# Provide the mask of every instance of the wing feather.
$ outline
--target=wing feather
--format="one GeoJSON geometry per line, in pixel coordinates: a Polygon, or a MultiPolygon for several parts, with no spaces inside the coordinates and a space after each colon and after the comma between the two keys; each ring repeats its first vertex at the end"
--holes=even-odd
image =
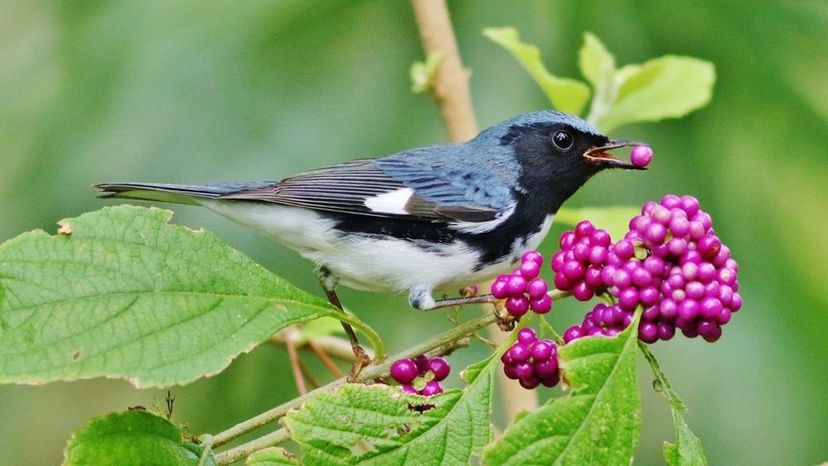
{"type": "Polygon", "coordinates": [[[493,220],[504,210],[476,202],[481,196],[472,187],[472,196],[462,200],[466,193],[463,187],[434,175],[426,169],[415,167],[406,167],[400,162],[393,162],[394,169],[404,168],[404,176],[395,176],[373,159],[355,161],[307,172],[285,179],[280,182],[256,187],[222,195],[219,199],[236,200],[254,200],[340,213],[433,222],[480,222],[493,220]]]}

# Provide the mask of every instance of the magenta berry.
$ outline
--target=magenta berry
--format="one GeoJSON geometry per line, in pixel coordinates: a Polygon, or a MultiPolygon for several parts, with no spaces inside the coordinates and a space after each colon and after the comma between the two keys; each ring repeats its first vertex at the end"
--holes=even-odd
{"type": "Polygon", "coordinates": [[[530,307],[535,313],[540,314],[544,314],[549,312],[552,308],[552,300],[550,296],[544,293],[540,298],[536,299],[530,299],[529,303],[530,307]]]}
{"type": "Polygon", "coordinates": [[[527,285],[527,292],[530,298],[534,299],[538,299],[546,295],[548,291],[548,286],[545,280],[538,278],[533,278],[527,285]]]}
{"type": "Polygon", "coordinates": [[[418,376],[418,367],[412,359],[406,358],[395,361],[392,365],[389,373],[394,380],[401,384],[409,384],[418,376]]]}
{"type": "Polygon", "coordinates": [[[419,373],[424,374],[428,369],[428,362],[429,358],[425,355],[420,354],[412,359],[416,366],[419,373]]]}
{"type": "Polygon", "coordinates": [[[534,329],[530,327],[526,327],[518,330],[518,342],[528,346],[537,340],[537,335],[534,329]]]}
{"type": "Polygon", "coordinates": [[[518,331],[518,341],[509,348],[501,358],[504,373],[508,378],[517,380],[525,389],[532,389],[542,384],[549,387],[555,386],[560,379],[557,355],[557,345],[550,340],[538,340],[536,332],[532,329],[527,327],[518,331]]]}
{"type": "Polygon", "coordinates": [[[523,315],[528,311],[529,307],[529,300],[525,296],[519,295],[521,296],[510,296],[506,301],[506,308],[509,313],[510,314],[515,317],[519,317],[523,315]]]}
{"type": "Polygon", "coordinates": [[[653,157],[653,153],[652,149],[648,146],[644,145],[636,145],[631,149],[630,159],[632,164],[638,167],[645,167],[651,163],[653,157]]]}
{"type": "Polygon", "coordinates": [[[433,380],[428,382],[427,382],[423,389],[419,393],[423,396],[430,397],[442,393],[443,389],[439,382],[433,380]]]}
{"type": "Polygon", "coordinates": [[[429,370],[433,373],[435,381],[442,381],[449,375],[450,371],[450,367],[448,363],[444,358],[440,357],[434,357],[429,360],[428,365],[429,370]]]}

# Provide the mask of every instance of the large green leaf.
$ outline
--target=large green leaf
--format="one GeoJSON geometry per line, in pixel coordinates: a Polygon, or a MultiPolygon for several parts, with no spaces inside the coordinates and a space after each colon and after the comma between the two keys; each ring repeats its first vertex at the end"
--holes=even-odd
{"type": "MultiPolygon", "coordinates": [[[[139,410],[111,414],[94,420],[72,436],[64,452],[64,466],[92,465],[103,466],[140,466],[144,465],[197,466],[202,452],[201,447],[184,438],[180,429],[164,418],[139,410]]],[[[210,455],[203,464],[208,466],[217,464],[210,455]]]]}
{"type": "Polygon", "coordinates": [[[501,439],[486,447],[483,460],[490,465],[630,465],[640,428],[640,403],[635,366],[637,342],[637,318],[632,324],[615,338],[593,337],[580,339],[560,348],[559,355],[563,376],[572,389],[567,396],[551,400],[536,411],[519,417],[506,431],[501,439]]]}
{"type": "Polygon", "coordinates": [[[5,292],[0,303],[0,383],[39,383],[101,376],[126,378],[136,386],[161,386],[186,383],[223,370],[239,353],[248,351],[284,326],[325,316],[343,317],[323,300],[298,289],[263,268],[210,233],[167,224],[171,211],[128,206],[105,208],[61,222],[63,234],[51,236],[42,231],[29,232],[0,245],[0,286],[5,292]]]}
{"type": "Polygon", "coordinates": [[[550,73],[542,63],[540,52],[536,46],[521,42],[517,30],[511,27],[504,27],[500,28],[485,28],[483,34],[509,51],[521,64],[542,89],[555,109],[565,112],[578,115],[582,113],[585,106],[589,99],[590,91],[587,85],[577,80],[561,78],[550,73]]]}
{"type": "Polygon", "coordinates": [[[695,58],[669,55],[650,60],[640,65],[628,65],[616,71],[614,84],[617,90],[611,102],[603,105],[605,111],[591,115],[597,127],[607,133],[623,125],[637,122],[661,120],[667,118],[678,118],[705,105],[710,101],[715,80],[715,71],[712,63],[695,58]]]}
{"type": "Polygon", "coordinates": [[[323,393],[310,400],[299,410],[288,414],[284,422],[294,439],[302,448],[303,464],[314,465],[468,465],[471,459],[491,438],[490,420],[492,397],[493,374],[499,360],[492,356],[482,368],[477,365],[465,375],[472,380],[463,391],[454,389],[428,399],[419,396],[403,395],[399,387],[349,384],[332,393],[323,393]],[[419,413],[414,407],[425,404],[433,407],[419,413]]]}

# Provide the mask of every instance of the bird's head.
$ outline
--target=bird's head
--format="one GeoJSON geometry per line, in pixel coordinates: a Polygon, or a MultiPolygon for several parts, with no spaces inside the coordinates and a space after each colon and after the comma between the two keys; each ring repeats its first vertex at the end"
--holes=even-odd
{"type": "Polygon", "coordinates": [[[644,169],[610,154],[610,150],[632,146],[635,142],[613,140],[604,135],[580,118],[567,114],[554,111],[542,111],[523,114],[502,123],[485,131],[479,137],[496,140],[500,146],[509,149],[518,162],[522,171],[520,178],[521,188],[531,195],[544,195],[553,197],[548,200],[555,204],[555,210],[593,175],[606,168],[618,168],[639,170],[644,169]]]}

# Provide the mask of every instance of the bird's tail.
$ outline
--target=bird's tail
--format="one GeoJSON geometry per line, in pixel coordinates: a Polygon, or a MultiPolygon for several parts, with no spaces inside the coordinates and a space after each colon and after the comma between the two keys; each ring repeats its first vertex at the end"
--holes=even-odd
{"type": "Polygon", "coordinates": [[[108,198],[123,198],[193,205],[200,205],[199,199],[214,199],[258,186],[264,183],[227,183],[207,185],[186,185],[157,183],[111,182],[94,185],[100,190],[99,197],[108,198]]]}

